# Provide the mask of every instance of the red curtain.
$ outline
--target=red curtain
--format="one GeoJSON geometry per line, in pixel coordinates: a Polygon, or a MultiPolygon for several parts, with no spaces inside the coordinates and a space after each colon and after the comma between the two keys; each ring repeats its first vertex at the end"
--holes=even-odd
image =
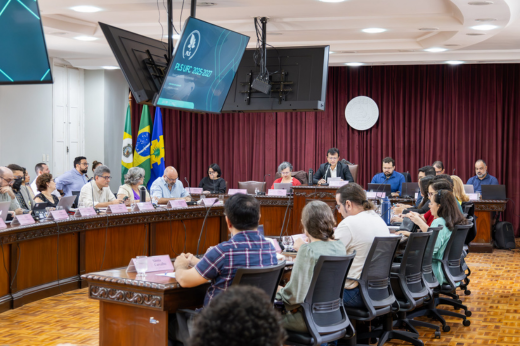
{"type": "MultiPolygon", "coordinates": [[[[278,164],[285,160],[291,162],[296,170],[317,169],[320,163],[325,162],[326,152],[331,146],[339,148],[341,157],[359,164],[358,183],[366,187],[373,175],[381,171],[381,160],[387,156],[395,158],[398,172],[409,171],[414,178],[419,168],[439,160],[444,162],[448,175],[454,171],[464,182],[475,174],[473,165],[478,158],[487,161],[489,173],[497,178],[500,183],[507,185],[507,195],[519,205],[507,204],[506,219],[514,223],[514,229],[519,232],[520,180],[516,177],[520,167],[520,64],[487,64],[454,66],[447,65],[348,67],[329,67],[326,112],[259,113],[251,114],[199,114],[162,109],[166,152],[166,164],[176,167],[182,180],[186,177],[193,187],[205,176],[209,164],[218,163],[222,170],[222,176],[231,188],[237,188],[238,181],[263,180],[264,174],[272,174],[265,180],[272,185],[278,164]],[[374,127],[366,131],[356,131],[347,124],[344,113],[347,103],[356,96],[369,96],[377,103],[380,113],[379,119],[374,127]]],[[[142,106],[134,103],[132,107],[133,137],[135,142],[142,106]]],[[[153,117],[154,107],[149,107],[153,117]]]]}

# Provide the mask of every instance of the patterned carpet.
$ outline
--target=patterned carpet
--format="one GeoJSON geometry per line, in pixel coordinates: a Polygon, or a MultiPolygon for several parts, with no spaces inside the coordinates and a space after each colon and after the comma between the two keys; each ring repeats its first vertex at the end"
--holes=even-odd
{"type": "MultiPolygon", "coordinates": [[[[451,346],[488,345],[520,345],[520,249],[511,251],[495,250],[493,254],[469,254],[467,261],[472,270],[470,287],[471,296],[461,295],[462,299],[472,312],[471,326],[465,328],[459,320],[447,318],[452,331],[441,334],[441,339],[435,339],[432,331],[423,328],[419,328],[424,345],[451,346]]],[[[98,331],[99,315],[98,302],[87,298],[87,289],[82,289],[46,299],[0,314],[0,345],[22,345],[26,346],[37,345],[98,345],[99,329],[98,331]]]]}

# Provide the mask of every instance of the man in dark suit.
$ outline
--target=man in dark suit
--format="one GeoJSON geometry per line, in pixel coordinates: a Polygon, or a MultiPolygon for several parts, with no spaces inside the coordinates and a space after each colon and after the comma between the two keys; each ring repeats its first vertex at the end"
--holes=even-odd
{"type": "Polygon", "coordinates": [[[340,162],[339,150],[336,148],[330,148],[327,153],[327,163],[321,164],[319,168],[313,177],[314,184],[322,185],[327,182],[327,177],[338,177],[345,181],[354,182],[354,180],[349,169],[348,165],[340,162]]]}

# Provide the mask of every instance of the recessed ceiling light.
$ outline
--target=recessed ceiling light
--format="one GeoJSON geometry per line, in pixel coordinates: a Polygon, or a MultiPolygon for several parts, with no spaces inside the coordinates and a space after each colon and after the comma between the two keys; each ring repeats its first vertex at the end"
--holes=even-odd
{"type": "Polygon", "coordinates": [[[387,29],[381,28],[365,28],[367,29],[362,29],[363,32],[368,33],[381,33],[387,31],[387,29]]]}
{"type": "Polygon", "coordinates": [[[345,0],[320,0],[318,1],[332,3],[337,3],[347,1],[345,0]]]}
{"type": "Polygon", "coordinates": [[[480,22],[489,22],[496,21],[496,19],[494,18],[478,18],[480,19],[476,19],[475,21],[480,22]]]}
{"type": "Polygon", "coordinates": [[[446,63],[452,65],[457,65],[462,64],[465,62],[463,61],[451,60],[453,61],[446,61],[446,63]]]}
{"type": "Polygon", "coordinates": [[[209,2],[198,2],[197,5],[197,7],[206,7],[215,6],[216,4],[217,3],[209,2]]]}
{"type": "Polygon", "coordinates": [[[361,66],[365,64],[364,63],[358,62],[348,62],[350,63],[345,63],[345,65],[353,67],[361,66]]]}
{"type": "Polygon", "coordinates": [[[424,51],[436,53],[437,52],[443,52],[449,50],[445,48],[435,47],[431,47],[433,48],[424,49],[424,51]]]}
{"type": "Polygon", "coordinates": [[[498,28],[498,26],[487,24],[481,24],[483,25],[472,26],[471,29],[478,30],[486,31],[491,30],[498,28]]]}
{"type": "Polygon", "coordinates": [[[422,27],[424,28],[420,28],[417,30],[424,31],[436,31],[440,29],[436,27],[422,27]]]}
{"type": "Polygon", "coordinates": [[[103,69],[112,70],[118,69],[121,67],[113,66],[102,66],[103,69]]]}
{"type": "Polygon", "coordinates": [[[72,10],[78,12],[88,13],[92,13],[102,11],[102,9],[94,6],[88,6],[84,5],[86,6],[79,6],[71,7],[72,10]]]}
{"type": "Polygon", "coordinates": [[[467,3],[470,5],[490,5],[494,3],[493,1],[471,1],[467,3]]]}
{"type": "Polygon", "coordinates": [[[329,50],[329,54],[334,54],[336,52],[330,51],[329,50]]]}
{"type": "Polygon", "coordinates": [[[465,35],[472,36],[477,36],[486,35],[483,33],[468,33],[465,35]]]}
{"type": "Polygon", "coordinates": [[[86,41],[94,41],[99,39],[97,37],[89,36],[78,36],[73,38],[77,39],[75,40],[86,41]]]}

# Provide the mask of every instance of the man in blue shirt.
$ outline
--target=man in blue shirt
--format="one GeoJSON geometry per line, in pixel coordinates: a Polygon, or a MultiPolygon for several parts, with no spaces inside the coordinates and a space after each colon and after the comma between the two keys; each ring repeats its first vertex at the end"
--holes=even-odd
{"type": "Polygon", "coordinates": [[[89,165],[86,158],[81,156],[74,159],[74,169],[66,172],[60,176],[55,179],[56,188],[62,195],[67,196],[72,196],[72,191],[81,191],[82,187],[88,182],[86,175],[89,165]]]}
{"type": "Polygon", "coordinates": [[[165,169],[163,177],[157,178],[152,184],[150,190],[150,194],[152,198],[158,198],[158,204],[167,204],[169,200],[183,199],[189,202],[191,198],[187,191],[184,188],[182,182],[178,180],[178,173],[174,167],[169,166],[165,169]]]}
{"type": "Polygon", "coordinates": [[[498,181],[495,177],[488,174],[487,171],[487,165],[484,160],[480,159],[476,161],[475,168],[476,176],[470,178],[467,183],[469,185],[473,185],[475,194],[482,191],[481,185],[499,185],[498,181]]]}
{"type": "Polygon", "coordinates": [[[383,160],[383,164],[382,166],[383,172],[375,175],[370,183],[375,184],[390,184],[391,188],[392,196],[399,196],[401,192],[402,185],[405,181],[404,175],[400,173],[395,171],[395,161],[392,157],[387,157],[383,160]]]}

